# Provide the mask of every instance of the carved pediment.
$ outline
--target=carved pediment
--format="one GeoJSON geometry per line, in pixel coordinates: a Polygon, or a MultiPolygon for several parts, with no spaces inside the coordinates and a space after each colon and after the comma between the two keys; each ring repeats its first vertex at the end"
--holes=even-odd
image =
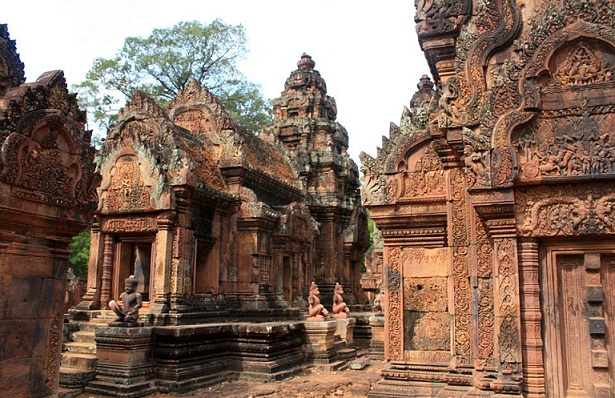
{"type": "Polygon", "coordinates": [[[171,120],[176,124],[190,131],[195,134],[204,134],[209,132],[237,128],[236,123],[232,120],[219,101],[209,90],[194,79],[191,79],[185,89],[179,92],[169,105],[171,120]]]}
{"type": "Polygon", "coordinates": [[[387,186],[386,195],[388,203],[393,203],[400,200],[409,199],[415,199],[425,197],[442,197],[445,193],[445,189],[444,172],[442,164],[432,141],[424,146],[410,152],[405,159],[398,162],[395,173],[386,175],[386,180],[387,186]]]}
{"type": "Polygon", "coordinates": [[[133,154],[127,154],[118,158],[110,171],[109,184],[103,199],[103,209],[107,211],[122,211],[143,210],[151,208],[150,199],[150,187],[147,187],[144,182],[141,165],[137,156],[133,154]]]}
{"type": "Polygon", "coordinates": [[[92,169],[93,149],[83,142],[83,125],[64,116],[59,110],[33,111],[26,117],[19,120],[14,130],[4,141],[0,158],[0,179],[14,185],[18,189],[12,193],[28,199],[66,206],[77,204],[90,208],[96,200],[96,186],[100,177],[94,174],[92,169]]]}

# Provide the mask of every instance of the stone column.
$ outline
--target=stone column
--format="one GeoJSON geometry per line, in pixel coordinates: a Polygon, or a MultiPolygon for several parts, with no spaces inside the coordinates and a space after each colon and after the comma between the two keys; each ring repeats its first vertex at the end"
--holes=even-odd
{"type": "Polygon", "coordinates": [[[524,238],[519,240],[519,266],[520,286],[521,318],[523,365],[523,391],[526,397],[545,397],[545,381],[543,355],[543,345],[541,325],[542,319],[540,300],[539,269],[538,244],[535,239],[529,238],[524,238]]]}
{"type": "Polygon", "coordinates": [[[277,241],[276,239],[273,244],[273,250],[271,264],[272,271],[270,281],[273,286],[275,294],[276,293],[282,294],[283,290],[283,279],[282,281],[283,268],[282,264],[283,260],[283,252],[284,244],[279,237],[277,241]]]}
{"type": "Polygon", "coordinates": [[[156,237],[156,255],[154,272],[152,277],[154,278],[154,286],[151,298],[152,302],[150,312],[154,314],[159,314],[168,311],[169,297],[171,290],[171,279],[173,226],[173,222],[170,219],[162,218],[158,220],[158,231],[156,237]]]}

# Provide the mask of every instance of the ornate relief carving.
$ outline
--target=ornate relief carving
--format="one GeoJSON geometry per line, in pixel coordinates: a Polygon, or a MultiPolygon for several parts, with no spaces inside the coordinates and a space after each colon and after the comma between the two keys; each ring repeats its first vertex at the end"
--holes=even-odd
{"type": "Polygon", "coordinates": [[[398,165],[398,173],[386,178],[387,184],[387,201],[392,202],[404,198],[415,198],[423,196],[443,196],[445,192],[444,179],[444,173],[440,159],[433,147],[433,143],[430,143],[421,154],[421,151],[398,165]]]}
{"type": "Polygon", "coordinates": [[[462,96],[464,103],[460,111],[466,115],[466,124],[480,124],[485,112],[490,112],[491,107],[486,94],[487,90],[486,67],[489,58],[495,50],[509,45],[518,34],[521,26],[520,12],[514,0],[485,1],[477,5],[474,32],[469,27],[467,31],[462,32],[464,37],[459,41],[457,49],[457,69],[460,73],[465,70],[464,74],[459,74],[462,79],[460,83],[462,96]]]}
{"type": "Polygon", "coordinates": [[[559,86],[571,86],[576,87],[585,85],[610,81],[613,77],[613,68],[608,66],[593,50],[588,47],[585,43],[582,42],[570,52],[563,63],[553,74],[552,84],[559,86]]]}
{"type": "Polygon", "coordinates": [[[591,175],[606,174],[615,172],[615,147],[610,133],[615,127],[615,116],[609,115],[591,116],[587,115],[565,119],[552,119],[541,120],[523,130],[515,144],[521,172],[519,176],[520,180],[531,180],[562,176],[571,177],[581,175],[591,175]]]}
{"type": "Polygon", "coordinates": [[[596,184],[580,186],[550,186],[535,190],[519,189],[516,198],[516,204],[520,210],[517,214],[517,228],[522,236],[569,236],[600,233],[615,233],[615,196],[610,189],[611,184],[596,184]]]}
{"type": "Polygon", "coordinates": [[[453,34],[459,30],[461,25],[471,10],[471,2],[467,0],[461,0],[457,1],[449,0],[415,0],[416,13],[415,18],[417,35],[422,38],[446,34],[453,34]]]}
{"type": "Polygon", "coordinates": [[[498,265],[498,292],[497,313],[499,320],[499,340],[500,360],[504,362],[521,363],[518,309],[518,278],[516,244],[512,238],[499,238],[495,240],[495,246],[497,251],[498,265]]]}
{"type": "Polygon", "coordinates": [[[478,293],[478,354],[479,358],[489,358],[492,356],[494,349],[494,327],[495,323],[494,318],[493,287],[491,279],[479,278],[478,293]]]}
{"type": "Polygon", "coordinates": [[[81,159],[78,153],[73,150],[73,144],[64,132],[57,119],[50,119],[47,124],[31,132],[27,132],[28,136],[16,132],[9,135],[3,146],[1,163],[6,165],[2,171],[0,178],[26,190],[37,192],[36,196],[30,199],[67,205],[75,203],[79,199],[85,199],[86,193],[76,193],[76,186],[78,182],[84,183],[82,174],[81,159]]]}
{"type": "Polygon", "coordinates": [[[55,389],[57,385],[59,376],[59,364],[62,339],[62,317],[60,313],[57,313],[54,317],[50,324],[49,334],[48,338],[45,368],[46,377],[45,384],[48,389],[51,390],[55,389]]]}
{"type": "Polygon", "coordinates": [[[156,232],[158,228],[155,219],[151,218],[146,218],[142,219],[138,218],[132,218],[128,219],[106,219],[103,221],[101,230],[105,232],[113,233],[136,232],[156,232]]]}
{"type": "Polygon", "coordinates": [[[452,241],[454,300],[455,325],[454,334],[454,351],[456,355],[471,356],[471,350],[471,291],[469,282],[468,261],[469,254],[467,248],[469,244],[468,225],[468,213],[466,195],[466,179],[464,173],[458,169],[452,169],[450,174],[452,226],[452,241]]]}
{"type": "Polygon", "coordinates": [[[205,134],[216,130],[217,127],[214,119],[207,108],[202,107],[200,108],[184,110],[175,114],[173,121],[176,124],[195,134],[205,134]]]}
{"type": "Polygon", "coordinates": [[[150,207],[150,199],[149,190],[144,184],[140,163],[135,155],[126,155],[117,159],[114,167],[111,171],[110,183],[107,192],[106,210],[120,211],[127,210],[145,209],[150,207]]]}
{"type": "Polygon", "coordinates": [[[403,295],[402,291],[403,285],[401,281],[402,276],[401,273],[403,261],[403,253],[401,247],[384,248],[388,251],[388,266],[386,269],[388,305],[388,315],[389,319],[388,326],[389,356],[393,359],[403,359],[403,344],[402,340],[403,332],[403,314],[402,301],[403,295]]]}
{"type": "MultiPolygon", "coordinates": [[[[521,92],[523,99],[523,107],[512,110],[498,121],[494,131],[494,140],[496,148],[506,146],[511,133],[515,127],[527,122],[535,115],[534,111],[541,107],[539,90],[536,86],[539,74],[543,71],[551,69],[551,75],[556,79],[549,79],[542,95],[548,95],[549,90],[568,90],[572,93],[579,92],[585,87],[592,87],[591,81],[597,81],[612,75],[613,65],[607,65],[604,58],[591,49],[595,46],[603,51],[607,41],[612,47],[615,42],[615,31],[611,22],[615,13],[611,4],[584,0],[577,2],[562,2],[561,9],[549,4],[540,14],[542,19],[531,20],[527,35],[515,45],[516,53],[519,57],[517,63],[520,68],[525,67],[521,92]],[[567,49],[568,53],[563,62],[553,69],[555,64],[549,65],[549,58],[560,48],[566,48],[566,44],[573,42],[581,37],[594,39],[591,47],[588,40],[578,41],[576,45],[567,49]],[[580,79],[588,83],[571,86],[567,83],[580,79]],[[576,75],[580,73],[589,74],[585,77],[565,77],[571,73],[576,75]],[[579,61],[574,61],[576,51],[578,51],[579,61]],[[602,67],[597,67],[597,62],[602,62],[602,67]],[[587,50],[591,50],[595,60],[590,54],[587,50]],[[579,66],[583,72],[574,69],[579,66]]],[[[559,100],[561,104],[568,107],[576,102],[582,103],[583,98],[569,98],[559,100]]]]}

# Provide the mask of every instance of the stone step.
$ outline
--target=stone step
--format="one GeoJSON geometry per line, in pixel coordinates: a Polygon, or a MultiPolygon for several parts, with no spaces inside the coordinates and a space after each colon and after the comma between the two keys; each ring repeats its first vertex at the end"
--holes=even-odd
{"type": "Polygon", "coordinates": [[[357,353],[355,349],[347,348],[342,349],[337,351],[337,356],[339,360],[351,360],[357,357],[357,353]]]}
{"type": "Polygon", "coordinates": [[[336,340],[335,342],[334,340],[334,346],[335,350],[339,352],[339,351],[347,348],[347,345],[345,341],[341,340],[339,340],[339,336],[335,336],[336,340]]]}
{"type": "Polygon", "coordinates": [[[108,326],[108,322],[98,322],[98,320],[95,322],[79,322],[79,330],[81,331],[94,332],[96,327],[104,327],[108,326]]]}
{"type": "Polygon", "coordinates": [[[72,368],[68,368],[61,366],[60,371],[59,385],[64,388],[71,389],[75,389],[84,387],[88,382],[94,378],[94,371],[86,371],[72,368]]]}
{"type": "Polygon", "coordinates": [[[57,393],[58,398],[74,398],[84,393],[85,389],[84,387],[78,388],[67,388],[59,387],[57,393]]]}
{"type": "Polygon", "coordinates": [[[91,343],[75,342],[69,342],[64,344],[64,351],[70,353],[91,354],[96,354],[96,345],[91,343]]]}
{"type": "Polygon", "coordinates": [[[62,367],[79,369],[84,370],[93,370],[97,362],[97,358],[95,354],[83,354],[66,352],[62,354],[61,365],[62,367]]]}
{"type": "Polygon", "coordinates": [[[132,384],[123,384],[116,381],[109,381],[96,379],[88,383],[86,389],[86,393],[92,393],[104,395],[130,397],[140,397],[155,393],[157,389],[154,382],[140,382],[132,384]]]}
{"type": "Polygon", "coordinates": [[[73,334],[73,339],[72,337],[73,342],[79,342],[95,344],[95,335],[94,331],[79,331],[74,333],[73,334]]]}
{"type": "Polygon", "coordinates": [[[320,363],[315,363],[314,362],[313,367],[318,369],[322,371],[337,371],[344,370],[348,366],[348,362],[343,360],[339,360],[334,362],[326,364],[320,363]]]}

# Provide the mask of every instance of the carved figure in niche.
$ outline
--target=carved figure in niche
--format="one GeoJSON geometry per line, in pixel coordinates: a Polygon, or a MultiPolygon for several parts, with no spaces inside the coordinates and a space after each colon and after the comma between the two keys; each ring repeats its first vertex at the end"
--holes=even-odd
{"type": "Polygon", "coordinates": [[[328,317],[329,313],[324,306],[325,305],[320,304],[319,293],[320,295],[319,289],[316,283],[312,282],[310,288],[310,293],[308,299],[309,308],[308,309],[310,317],[306,320],[311,321],[324,321],[328,317]]]}
{"type": "Polygon", "coordinates": [[[374,300],[373,308],[376,313],[377,316],[381,316],[383,315],[384,307],[384,292],[379,292],[381,293],[377,294],[374,300]]]}
{"type": "Polygon", "coordinates": [[[438,103],[441,110],[440,112],[439,123],[441,127],[449,127],[453,125],[461,125],[465,124],[466,114],[465,116],[458,101],[460,101],[459,96],[460,89],[456,80],[452,77],[443,87],[441,96],[438,103]]]}
{"type": "Polygon", "coordinates": [[[337,282],[334,289],[333,302],[333,308],[334,318],[347,318],[350,311],[343,299],[342,295],[344,294],[342,286],[337,282]]]}
{"type": "Polygon", "coordinates": [[[611,79],[612,73],[594,52],[584,45],[581,45],[569,54],[560,70],[556,72],[555,77],[564,85],[575,86],[603,82],[611,79]]]}
{"type": "Polygon", "coordinates": [[[469,145],[464,146],[464,157],[465,155],[464,163],[467,169],[475,175],[477,180],[482,184],[488,183],[488,176],[486,164],[485,153],[476,151],[469,145]]]}
{"type": "Polygon", "coordinates": [[[138,286],[138,280],[132,275],[125,280],[125,291],[121,293],[120,298],[123,304],[123,308],[114,300],[109,301],[109,306],[117,316],[115,322],[136,323],[139,315],[139,310],[142,306],[142,295],[136,291],[138,286]]]}

